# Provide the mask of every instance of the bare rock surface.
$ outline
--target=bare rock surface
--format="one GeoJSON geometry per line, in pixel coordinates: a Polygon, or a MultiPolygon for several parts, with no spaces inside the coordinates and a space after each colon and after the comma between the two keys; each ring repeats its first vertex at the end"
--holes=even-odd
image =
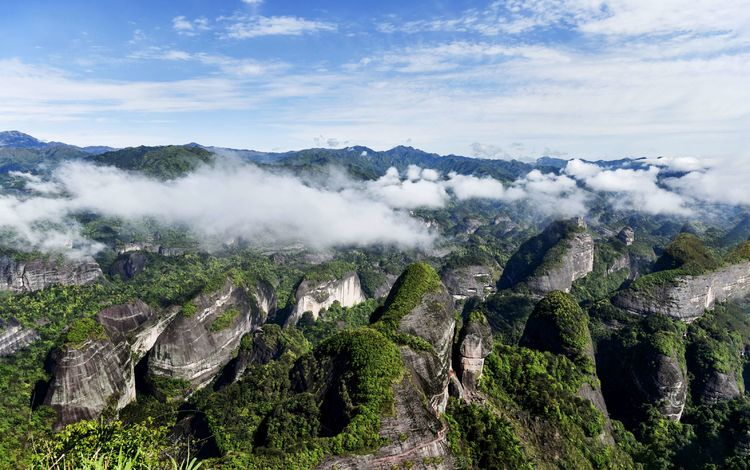
{"type": "Polygon", "coordinates": [[[287,325],[295,325],[305,312],[311,312],[314,319],[317,319],[319,312],[331,306],[334,302],[338,301],[342,307],[350,307],[365,301],[366,298],[362,290],[359,277],[356,272],[349,272],[340,279],[335,279],[323,282],[313,282],[306,280],[300,283],[295,295],[296,303],[294,310],[287,321],[287,325]]]}
{"type": "Polygon", "coordinates": [[[0,320],[0,357],[12,354],[26,347],[39,339],[39,335],[35,329],[23,327],[14,317],[7,320],[0,320]]]}
{"type": "Polygon", "coordinates": [[[701,317],[706,310],[711,310],[717,302],[739,299],[750,295],[750,262],[745,262],[724,267],[714,271],[696,276],[680,276],[673,282],[668,282],[661,285],[652,286],[649,290],[639,291],[631,289],[623,291],[612,300],[614,304],[630,312],[645,315],[660,313],[688,322],[701,317]]]}
{"type": "Polygon", "coordinates": [[[107,407],[119,410],[135,399],[135,382],[130,347],[126,342],[114,343],[108,340],[89,340],[78,347],[65,346],[55,351],[52,356],[52,365],[53,377],[44,402],[58,412],[57,428],[84,419],[98,418],[107,407]]]}
{"type": "Polygon", "coordinates": [[[448,398],[448,387],[452,370],[451,356],[455,324],[453,302],[452,297],[442,285],[440,291],[426,294],[419,305],[400,320],[398,332],[424,339],[432,349],[428,351],[417,350],[407,346],[400,347],[404,363],[414,376],[421,389],[426,396],[431,409],[437,414],[444,412],[448,398]]]}
{"type": "Polygon", "coordinates": [[[37,291],[53,285],[83,285],[95,282],[103,278],[103,274],[98,264],[91,258],[78,261],[68,260],[46,260],[16,261],[7,256],[1,256],[0,261],[0,290],[9,290],[15,292],[24,292],[37,291]]]}
{"type": "Polygon", "coordinates": [[[468,319],[461,332],[461,339],[459,340],[460,368],[459,373],[464,394],[470,395],[476,392],[478,381],[482,374],[485,359],[492,351],[492,333],[489,324],[482,314],[473,314],[468,319]]]}
{"type": "Polygon", "coordinates": [[[346,456],[329,458],[316,468],[328,470],[384,469],[402,468],[425,469],[454,469],[454,462],[447,439],[447,426],[429,409],[423,405],[418,384],[413,382],[413,377],[407,375],[402,382],[394,386],[395,412],[393,416],[383,418],[380,434],[388,443],[370,454],[346,456]]]}
{"type": "Polygon", "coordinates": [[[215,292],[198,296],[193,302],[196,308],[193,314],[178,313],[158,338],[148,358],[148,371],[150,375],[186,380],[196,389],[206,386],[233,357],[243,335],[265,321],[266,317],[255,304],[246,290],[227,280],[223,287],[215,292]],[[225,325],[220,328],[212,325],[223,315],[225,325]]]}
{"type": "Polygon", "coordinates": [[[484,299],[490,294],[496,291],[495,286],[497,279],[491,268],[487,266],[477,265],[472,265],[448,270],[443,273],[441,277],[444,284],[454,299],[459,300],[475,296],[484,299]]]}

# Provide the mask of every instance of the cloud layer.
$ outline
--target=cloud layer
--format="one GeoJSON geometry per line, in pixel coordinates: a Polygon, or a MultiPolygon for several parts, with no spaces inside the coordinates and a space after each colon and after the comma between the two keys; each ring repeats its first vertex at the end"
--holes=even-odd
{"type": "Polygon", "coordinates": [[[441,172],[412,165],[402,172],[393,167],[375,181],[352,180],[341,171],[331,168],[325,178],[270,172],[251,164],[230,160],[215,166],[206,166],[180,179],[164,182],[114,168],[78,162],[64,163],[47,180],[33,174],[10,172],[9,176],[23,182],[26,192],[22,197],[8,192],[0,197],[0,234],[13,235],[17,246],[48,251],[63,251],[73,255],[90,254],[103,247],[83,237],[72,216],[78,213],[93,213],[137,222],[146,218],[189,227],[198,236],[217,243],[239,238],[254,244],[273,245],[301,244],[317,249],[339,246],[369,246],[378,244],[422,248],[431,246],[439,236],[411,213],[413,209],[440,209],[452,202],[480,199],[512,204],[522,202],[541,215],[564,217],[586,215],[591,200],[604,196],[615,210],[681,216],[694,216],[696,204],[711,203],[750,206],[750,197],[745,189],[750,173],[750,164],[736,164],[722,160],[702,161],[691,158],[663,158],[635,161],[613,169],[577,159],[570,160],[558,175],[534,170],[508,185],[492,178],[441,172]]]}

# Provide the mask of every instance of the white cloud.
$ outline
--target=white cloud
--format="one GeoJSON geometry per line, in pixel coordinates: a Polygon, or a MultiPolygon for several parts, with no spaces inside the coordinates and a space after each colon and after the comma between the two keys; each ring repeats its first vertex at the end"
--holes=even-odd
{"type": "MultiPolygon", "coordinates": [[[[241,237],[251,242],[280,244],[301,242],[314,248],[348,245],[364,246],[381,243],[413,247],[426,246],[433,242],[433,236],[416,220],[381,199],[386,193],[375,193],[361,189],[336,190],[309,186],[302,179],[289,175],[270,173],[251,165],[232,164],[215,168],[205,167],[185,177],[166,183],[110,167],[97,167],[83,162],[64,163],[54,174],[53,181],[64,193],[64,197],[50,197],[38,195],[22,198],[10,196],[0,196],[0,228],[12,229],[19,240],[40,249],[68,249],[70,240],[82,243],[75,226],[69,223],[71,214],[82,211],[132,220],[154,218],[168,224],[187,224],[197,235],[224,240],[230,237],[241,237]]],[[[98,247],[89,245],[87,253],[98,247]]],[[[419,193],[418,188],[405,192],[419,193]]]]}
{"type": "Polygon", "coordinates": [[[248,5],[253,5],[253,6],[262,4],[263,2],[263,0],[242,0],[242,2],[248,5]]]}
{"type": "Polygon", "coordinates": [[[692,211],[684,197],[658,185],[659,167],[652,166],[647,169],[626,169],[604,170],[595,165],[576,160],[571,160],[565,169],[566,173],[582,181],[590,190],[606,193],[615,193],[608,199],[616,208],[634,211],[640,211],[653,214],[668,214],[689,215],[692,211]]]}
{"type": "Polygon", "coordinates": [[[194,36],[200,32],[207,31],[211,29],[207,18],[202,17],[191,20],[184,16],[178,16],[173,18],[172,23],[173,28],[178,34],[186,36],[194,36]]]}
{"type": "Polygon", "coordinates": [[[277,35],[286,36],[296,36],[314,33],[335,31],[338,27],[333,23],[311,20],[303,18],[288,16],[275,16],[271,17],[261,16],[234,16],[226,29],[225,36],[234,39],[244,39],[265,36],[273,36],[277,35]]]}

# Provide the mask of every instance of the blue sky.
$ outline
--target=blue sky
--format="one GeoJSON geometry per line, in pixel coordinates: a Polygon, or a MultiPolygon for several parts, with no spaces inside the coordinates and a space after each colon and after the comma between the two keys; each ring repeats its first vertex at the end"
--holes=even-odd
{"type": "Polygon", "coordinates": [[[403,144],[438,152],[501,158],[533,158],[544,154],[593,158],[636,156],[710,156],[750,158],[750,11],[745,0],[606,0],[408,1],[359,2],[254,0],[116,1],[0,1],[0,129],[18,129],[41,138],[83,145],[103,144],[116,146],[196,142],[212,145],[271,150],[362,145],[384,149],[403,144]]]}

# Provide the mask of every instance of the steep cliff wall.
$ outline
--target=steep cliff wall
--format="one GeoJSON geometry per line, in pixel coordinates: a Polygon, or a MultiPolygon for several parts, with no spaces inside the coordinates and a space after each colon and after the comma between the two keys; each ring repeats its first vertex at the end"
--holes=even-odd
{"type": "Polygon", "coordinates": [[[0,319],[0,357],[12,354],[39,339],[38,333],[34,329],[22,327],[13,317],[6,321],[0,319]]]}
{"type": "Polygon", "coordinates": [[[56,284],[67,285],[81,285],[91,283],[103,278],[103,274],[98,264],[92,258],[80,261],[73,261],[67,260],[58,262],[38,260],[32,261],[16,261],[7,256],[1,256],[0,261],[0,290],[9,290],[15,292],[37,291],[56,284]]]}
{"type": "Polygon", "coordinates": [[[466,398],[470,399],[472,394],[476,392],[478,383],[483,371],[484,361],[487,356],[492,352],[493,342],[491,329],[487,320],[481,313],[472,313],[469,317],[461,332],[460,336],[458,354],[459,352],[459,371],[462,388],[466,398]]]}
{"type": "Polygon", "coordinates": [[[558,221],[549,225],[542,233],[522,244],[506,265],[498,285],[499,289],[512,288],[523,283],[536,295],[543,296],[553,291],[569,292],[573,282],[585,276],[594,269],[594,244],[592,236],[587,232],[585,223],[581,218],[565,221],[558,221]]]}
{"type": "Polygon", "coordinates": [[[251,331],[265,320],[265,316],[251,299],[246,290],[227,280],[224,286],[216,292],[199,296],[191,303],[195,306],[189,310],[183,309],[157,339],[148,359],[148,373],[154,376],[188,380],[194,389],[201,388],[211,381],[221,369],[225,365],[232,359],[243,335],[251,331]]]}
{"type": "Polygon", "coordinates": [[[340,278],[323,282],[313,282],[305,280],[299,286],[296,292],[296,304],[291,316],[287,319],[287,325],[295,325],[306,311],[312,312],[313,318],[317,319],[319,312],[329,307],[337,300],[344,307],[350,307],[367,300],[362,290],[359,278],[356,272],[349,272],[340,278]]]}
{"type": "Polygon", "coordinates": [[[79,420],[96,418],[108,407],[119,410],[135,399],[135,384],[130,347],[126,342],[113,343],[110,339],[89,340],[78,346],[65,346],[52,354],[52,368],[53,376],[45,402],[58,412],[57,428],[79,420]]]}
{"type": "Polygon", "coordinates": [[[644,285],[636,289],[629,289],[618,294],[613,300],[614,304],[633,313],[645,315],[656,313],[662,313],[671,317],[689,322],[703,315],[704,311],[712,309],[717,302],[741,298],[750,294],[750,261],[721,268],[715,271],[695,276],[679,276],[670,282],[647,284],[643,283],[645,277],[639,281],[644,285]]]}
{"type": "Polygon", "coordinates": [[[495,292],[495,286],[497,278],[490,267],[478,265],[472,265],[448,270],[442,273],[441,279],[448,290],[455,300],[460,300],[476,296],[484,299],[488,295],[495,292]]]}

